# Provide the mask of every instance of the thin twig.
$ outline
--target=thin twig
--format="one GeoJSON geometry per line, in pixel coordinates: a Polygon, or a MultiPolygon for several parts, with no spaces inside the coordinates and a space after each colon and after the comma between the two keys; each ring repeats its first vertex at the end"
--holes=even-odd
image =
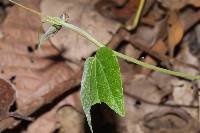
{"type": "Polygon", "coordinates": [[[141,15],[145,4],[145,0],[140,0],[140,3],[136,13],[135,17],[133,17],[131,21],[132,21],[131,24],[132,25],[128,25],[127,24],[126,29],[131,30],[133,30],[137,27],[140,20],[141,15]]]}
{"type": "MultiPolygon", "coordinates": [[[[26,116],[28,116],[33,113],[39,109],[43,106],[47,104],[48,104],[54,100],[67,92],[69,92],[69,94],[71,94],[76,91],[78,91],[73,87],[75,87],[80,84],[81,77],[82,71],[78,71],[72,78],[57,85],[50,91],[43,95],[37,98],[36,100],[32,101],[29,103],[22,106],[17,111],[17,112],[26,116]]],[[[0,122],[0,132],[8,128],[11,128],[19,124],[20,122],[20,121],[15,119],[11,117],[10,117],[6,119],[5,119],[0,122]]]]}

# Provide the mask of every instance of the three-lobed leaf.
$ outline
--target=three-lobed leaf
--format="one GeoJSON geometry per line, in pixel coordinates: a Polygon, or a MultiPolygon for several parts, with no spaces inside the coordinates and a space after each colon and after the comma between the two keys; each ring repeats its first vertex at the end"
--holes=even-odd
{"type": "Polygon", "coordinates": [[[90,110],[92,105],[103,102],[107,104],[114,111],[121,116],[124,116],[124,101],[123,94],[122,81],[120,75],[120,71],[118,62],[116,57],[112,51],[111,49],[104,47],[98,50],[95,57],[91,57],[87,58],[87,59],[84,66],[84,71],[82,79],[81,88],[81,100],[86,117],[91,130],[92,132],[91,119],[90,110]]]}

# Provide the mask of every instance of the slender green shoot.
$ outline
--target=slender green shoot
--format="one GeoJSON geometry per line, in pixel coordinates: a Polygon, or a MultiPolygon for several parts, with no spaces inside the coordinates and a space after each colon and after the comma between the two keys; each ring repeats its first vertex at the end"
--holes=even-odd
{"type": "Polygon", "coordinates": [[[9,0],[11,2],[16,5],[29,11],[32,12],[32,13],[42,17],[43,16],[42,13],[41,13],[37,11],[27,7],[23,5],[16,2],[17,1],[9,0]]]}
{"type": "MultiPolygon", "coordinates": [[[[180,77],[191,80],[199,80],[200,78],[200,76],[194,76],[190,74],[179,72],[177,72],[162,68],[151,65],[143,62],[134,58],[123,54],[115,51],[113,51],[116,56],[125,60],[136,64],[146,68],[149,69],[157,71],[163,73],[175,76],[180,77]]],[[[59,17],[55,17],[45,16],[44,20],[52,25],[59,25],[63,27],[71,30],[79,34],[85,38],[87,39],[94,44],[99,47],[105,47],[105,45],[101,42],[97,40],[91,35],[82,29],[74,25],[67,22],[66,22],[60,18],[59,17]]],[[[22,5],[13,1],[14,0],[8,0],[11,2],[27,10],[40,16],[44,16],[42,14],[37,12],[22,5]]],[[[145,0],[141,0],[142,4],[144,4],[145,0]]],[[[137,11],[140,12],[141,14],[141,11],[137,11]]],[[[143,9],[138,9],[141,10],[143,9]]]]}

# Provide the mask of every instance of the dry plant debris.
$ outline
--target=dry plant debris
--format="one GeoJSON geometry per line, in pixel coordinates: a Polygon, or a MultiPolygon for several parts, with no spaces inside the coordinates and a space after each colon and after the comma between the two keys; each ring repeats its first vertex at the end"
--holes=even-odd
{"type": "MultiPolygon", "coordinates": [[[[30,133],[35,132],[52,133],[56,131],[63,133],[70,131],[76,133],[87,132],[84,126],[83,116],[80,104],[79,87],[82,70],[82,63],[84,59],[92,54],[96,51],[96,47],[88,44],[89,42],[71,31],[61,30],[53,37],[39,50],[35,50],[39,34],[49,27],[46,25],[42,25],[41,20],[35,16],[17,7],[9,5],[4,0],[0,2],[6,5],[6,12],[7,16],[2,23],[0,29],[0,102],[0,130],[10,131],[25,132],[30,133]],[[37,119],[24,127],[18,122],[21,120],[10,117],[10,108],[15,101],[16,107],[15,111],[26,116],[34,113],[32,117],[37,119]],[[45,105],[50,103],[51,107],[47,109],[45,105]],[[77,128],[73,129],[74,124],[77,128]],[[46,110],[41,113],[42,109],[46,110]],[[76,85],[77,89],[73,89],[76,85]]],[[[58,16],[65,11],[69,16],[70,22],[82,28],[92,34],[98,39],[114,49],[143,60],[144,62],[168,68],[193,74],[199,74],[200,56],[200,0],[147,0],[142,15],[139,26],[135,30],[130,32],[120,27],[121,24],[130,21],[134,16],[140,0],[42,0],[32,0],[28,1],[22,0],[20,2],[27,6],[40,11],[45,14],[53,16],[58,16]]],[[[197,133],[200,129],[198,119],[199,115],[198,110],[198,88],[200,85],[200,81],[191,82],[183,79],[150,71],[124,61],[120,60],[121,70],[123,78],[126,108],[126,116],[123,118],[118,118],[113,114],[104,108],[98,108],[100,112],[94,112],[94,123],[99,125],[95,127],[94,132],[144,133],[160,133],[164,132],[169,133],[197,133]]]]}
{"type": "Polygon", "coordinates": [[[8,82],[2,79],[0,79],[0,98],[1,96],[0,105],[0,120],[4,119],[9,116],[9,112],[10,114],[9,110],[13,104],[15,100],[16,95],[15,88],[8,82]]]}

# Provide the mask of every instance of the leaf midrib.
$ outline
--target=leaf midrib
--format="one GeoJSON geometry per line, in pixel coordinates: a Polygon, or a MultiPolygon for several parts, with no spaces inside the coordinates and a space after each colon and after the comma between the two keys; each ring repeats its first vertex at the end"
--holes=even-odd
{"type": "Polygon", "coordinates": [[[113,92],[111,91],[111,87],[110,86],[107,78],[105,74],[105,72],[103,68],[103,66],[101,62],[101,60],[100,62],[97,58],[98,63],[99,62],[101,70],[102,69],[104,77],[105,77],[107,84],[112,95],[111,94],[112,98],[113,100],[114,98],[115,106],[116,104],[119,112],[120,110],[120,109],[114,97],[113,96],[113,92]]]}

